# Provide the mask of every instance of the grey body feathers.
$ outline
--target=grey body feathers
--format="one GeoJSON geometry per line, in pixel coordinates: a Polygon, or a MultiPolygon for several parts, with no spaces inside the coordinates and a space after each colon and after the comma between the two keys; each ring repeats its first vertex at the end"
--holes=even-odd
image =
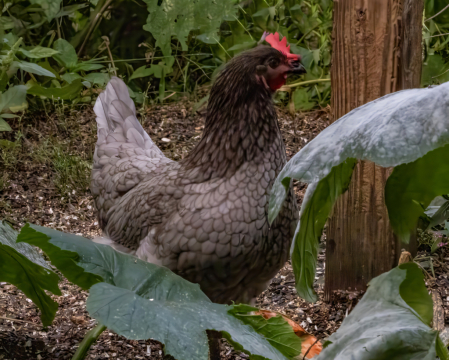
{"type": "Polygon", "coordinates": [[[265,288],[267,283],[287,260],[298,215],[295,198],[292,190],[279,216],[270,228],[267,219],[269,193],[275,178],[285,163],[285,150],[273,110],[255,111],[250,108],[265,99],[264,95],[242,113],[234,116],[255,117],[247,120],[253,126],[248,130],[239,122],[225,124],[221,127],[211,123],[213,114],[209,112],[204,137],[190,156],[180,164],[166,158],[143,129],[136,117],[136,111],[125,84],[119,78],[113,78],[98,99],[94,109],[97,115],[98,137],[94,158],[91,186],[100,224],[108,240],[100,240],[145,260],[165,266],[192,282],[199,283],[203,291],[215,302],[226,303],[233,301],[249,302],[265,288]],[[240,149],[257,144],[258,149],[240,149]],[[235,151],[229,155],[225,151],[235,151]]]}

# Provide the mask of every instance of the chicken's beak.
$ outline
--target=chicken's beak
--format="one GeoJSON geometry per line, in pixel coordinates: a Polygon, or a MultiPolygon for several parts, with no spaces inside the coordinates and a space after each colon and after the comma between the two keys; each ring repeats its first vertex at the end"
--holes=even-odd
{"type": "Polygon", "coordinates": [[[301,74],[306,73],[306,71],[303,65],[301,64],[299,59],[289,60],[290,70],[287,72],[290,74],[301,74]]]}

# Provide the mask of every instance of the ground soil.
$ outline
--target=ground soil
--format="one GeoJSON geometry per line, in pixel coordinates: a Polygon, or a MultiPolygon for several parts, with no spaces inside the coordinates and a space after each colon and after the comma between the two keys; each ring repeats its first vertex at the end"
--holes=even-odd
{"type": "MultiPolygon", "coordinates": [[[[50,114],[31,114],[12,124],[13,132],[0,134],[0,141],[7,140],[17,144],[12,148],[3,146],[0,163],[4,170],[0,184],[0,219],[5,219],[18,229],[27,222],[46,226],[91,238],[100,234],[92,200],[88,187],[89,170],[84,168],[66,169],[57,164],[51,148],[57,148],[64,152],[63,157],[70,168],[70,159],[90,163],[96,140],[95,118],[91,106],[76,109],[58,109],[50,114]]],[[[70,359],[86,332],[95,325],[95,320],[91,319],[85,309],[86,292],[62,279],[60,285],[63,295],[55,298],[60,306],[53,324],[47,329],[43,329],[36,306],[12,285],[0,282],[0,359],[70,359]]],[[[272,281],[269,287],[258,299],[259,307],[284,313],[320,339],[324,339],[335,331],[360,298],[362,293],[336,292],[331,302],[323,301],[324,251],[324,242],[318,260],[316,289],[320,300],[314,304],[307,303],[298,297],[294,285],[294,277],[290,263],[286,264],[272,281]]],[[[200,138],[204,122],[203,116],[192,110],[194,103],[186,101],[173,104],[153,106],[140,113],[140,119],[145,129],[166,155],[176,161],[186,156],[200,138]]],[[[85,359],[162,359],[164,355],[161,344],[153,340],[141,341],[128,340],[107,330],[92,347],[85,359]]],[[[297,152],[329,124],[329,112],[325,110],[290,115],[284,108],[278,108],[279,122],[286,145],[288,159],[297,152]]],[[[429,270],[428,285],[441,293],[446,314],[449,314],[448,279],[449,266],[443,261],[449,254],[444,248],[438,251],[433,260],[434,274],[429,270]]],[[[241,359],[247,357],[222,341],[222,359],[241,359]]],[[[296,183],[295,188],[300,205],[307,185],[296,183]]]]}

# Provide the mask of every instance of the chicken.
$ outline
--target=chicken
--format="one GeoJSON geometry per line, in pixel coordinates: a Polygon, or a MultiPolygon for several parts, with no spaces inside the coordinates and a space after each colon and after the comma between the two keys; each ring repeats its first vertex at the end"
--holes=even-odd
{"type": "Polygon", "coordinates": [[[299,56],[290,53],[285,38],[281,42],[277,33],[265,37],[272,46],[260,45],[230,60],[218,76],[211,89],[203,136],[191,153],[179,163],[164,156],[137,120],[135,107],[122,80],[114,76],[95,104],[98,139],[95,151],[91,185],[100,224],[106,238],[96,240],[149,262],[165,266],[191,282],[198,283],[211,300],[218,303],[251,302],[265,289],[269,281],[287,260],[298,217],[298,210],[292,188],[277,218],[270,226],[267,219],[269,194],[274,180],[286,162],[285,149],[279,128],[272,94],[285,83],[288,74],[304,72],[299,56]]]}

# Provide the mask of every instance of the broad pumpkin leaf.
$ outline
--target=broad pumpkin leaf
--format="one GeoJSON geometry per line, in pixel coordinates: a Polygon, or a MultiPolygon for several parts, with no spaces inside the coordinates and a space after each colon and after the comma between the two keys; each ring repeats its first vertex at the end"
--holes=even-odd
{"type": "MultiPolygon", "coordinates": [[[[167,269],[138,259],[132,256],[118,252],[108,246],[102,245],[81,237],[34,225],[27,224],[20,232],[18,241],[23,241],[40,247],[49,257],[52,264],[58,268],[67,279],[85,289],[90,289],[90,294],[86,304],[87,309],[91,315],[113,331],[130,339],[144,339],[153,338],[165,344],[165,352],[179,359],[193,360],[208,359],[208,345],[206,329],[222,331],[225,337],[237,348],[251,354],[253,359],[287,359],[292,354],[301,354],[301,340],[297,337],[292,341],[293,328],[283,326],[280,320],[265,320],[265,326],[258,324],[254,328],[238,318],[245,315],[242,308],[212,303],[196,284],[190,283],[167,269]]],[[[243,309],[252,312],[253,308],[243,309]]]]}
{"type": "Polygon", "coordinates": [[[267,320],[263,316],[253,314],[260,309],[241,304],[232,307],[228,312],[240,320],[245,324],[249,325],[267,338],[271,345],[278,349],[282,349],[282,353],[286,355],[289,358],[293,358],[298,357],[301,353],[301,340],[292,330],[292,328],[284,318],[280,315],[272,317],[267,320]]]}
{"type": "Polygon", "coordinates": [[[340,328],[328,338],[328,346],[314,359],[319,360],[329,359],[338,360],[354,359],[365,360],[433,360],[438,356],[442,359],[447,359],[447,350],[441,349],[438,344],[439,340],[438,331],[433,330],[430,326],[433,312],[433,306],[431,298],[426,289],[422,272],[415,263],[406,263],[371,280],[367,291],[361,300],[350,314],[344,319],[340,328]]]}
{"type": "Polygon", "coordinates": [[[0,222],[0,281],[4,281],[12,284],[18,287],[41,310],[41,319],[44,326],[50,326],[58,308],[58,303],[52,300],[50,296],[46,294],[45,289],[56,295],[61,295],[58,285],[59,277],[50,268],[43,258],[35,248],[28,244],[24,243],[16,243],[17,236],[17,232],[4,222],[0,222]]]}
{"type": "MultiPolygon", "coordinates": [[[[344,172],[344,176],[327,185],[319,186],[322,181],[328,182],[327,176],[340,165],[349,159],[369,160],[383,167],[393,167],[415,161],[431,151],[439,148],[449,143],[449,82],[432,88],[406,90],[387,95],[353,110],[324,130],[289,161],[276,179],[270,195],[269,216],[270,224],[275,219],[284,201],[291,178],[304,182],[317,183],[306,191],[306,198],[312,202],[301,211],[299,227],[295,236],[292,266],[295,271],[298,292],[310,301],[315,299],[312,284],[316,260],[310,260],[316,253],[317,239],[321,232],[323,222],[327,218],[338,195],[345,190],[344,185],[352,173],[348,167],[344,172]],[[327,198],[325,207],[321,208],[319,204],[327,198]],[[314,196],[315,190],[321,193],[314,196]],[[319,200],[316,206],[311,203],[319,200]],[[304,275],[310,280],[305,281],[304,275]]],[[[418,211],[407,208],[411,202],[406,198],[399,205],[387,200],[388,212],[393,229],[404,241],[409,239],[410,217],[416,215],[418,211]]],[[[396,192],[395,197],[406,196],[421,201],[417,194],[400,195],[406,191],[408,182],[413,183],[409,173],[408,177],[400,177],[395,185],[391,179],[390,181],[396,192]]],[[[447,166],[445,160],[438,163],[433,162],[435,168],[447,166]]],[[[427,194],[422,201],[422,213],[430,201],[426,201],[427,194]]],[[[430,167],[426,167],[425,177],[429,176],[430,167]]],[[[423,174],[416,179],[423,184],[423,174]]],[[[428,188],[427,193],[433,192],[428,188]]]]}
{"type": "Polygon", "coordinates": [[[347,159],[346,161],[335,167],[331,171],[324,179],[319,182],[310,184],[306,191],[301,210],[301,218],[296,230],[292,247],[292,265],[295,276],[298,295],[307,301],[312,302],[317,301],[317,296],[314,290],[313,286],[315,278],[317,259],[319,244],[323,229],[334,204],[337,198],[348,189],[354,166],[358,162],[354,159],[347,159]]]}

